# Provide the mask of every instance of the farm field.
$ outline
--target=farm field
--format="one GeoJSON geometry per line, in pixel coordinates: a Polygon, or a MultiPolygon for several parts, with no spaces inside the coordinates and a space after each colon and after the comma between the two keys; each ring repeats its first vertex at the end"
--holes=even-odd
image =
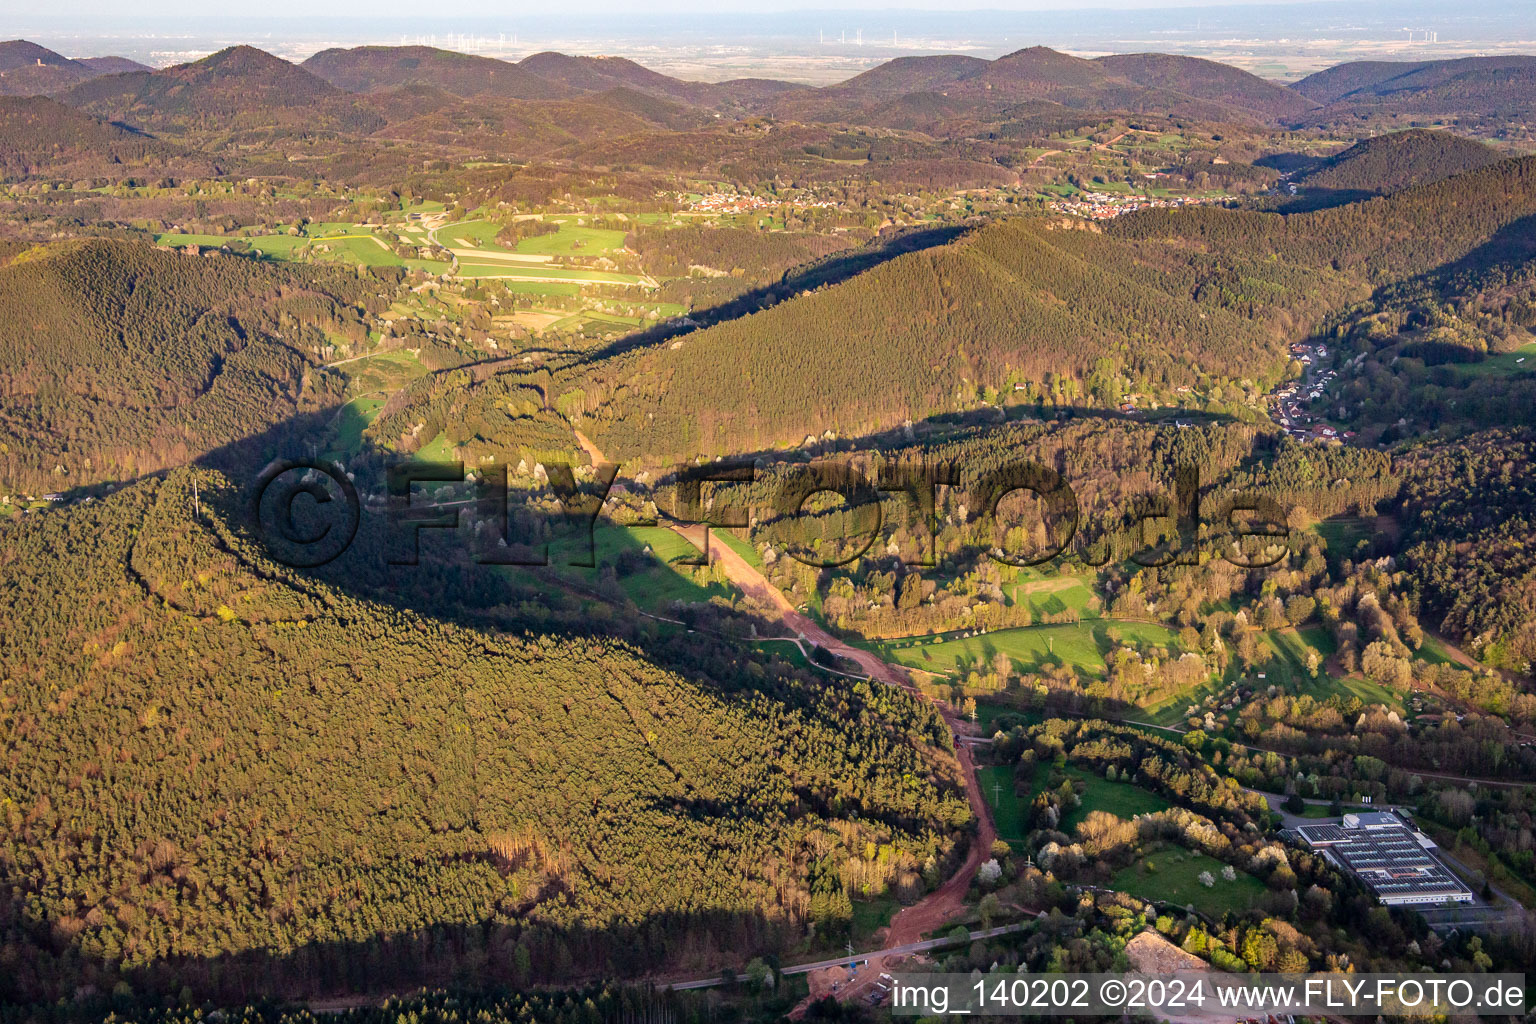
{"type": "Polygon", "coordinates": [[[635,275],[606,271],[532,264],[524,265],[505,263],[477,263],[461,259],[458,276],[472,278],[526,279],[559,283],[565,281],[623,285],[639,285],[642,279],[635,275]]]}
{"type": "Polygon", "coordinates": [[[559,232],[519,239],[515,252],[528,255],[544,255],[568,257],[603,255],[624,248],[625,232],[618,230],[593,228],[577,225],[568,221],[562,221],[559,232]]]}
{"type": "Polygon", "coordinates": [[[1241,911],[1255,904],[1265,891],[1264,883],[1244,872],[1237,872],[1235,880],[1229,881],[1221,876],[1225,864],[1208,856],[1173,847],[1166,847],[1140,859],[1118,872],[1109,883],[1109,887],[1143,899],[1167,902],[1183,906],[1192,905],[1207,916],[1218,919],[1228,910],[1241,911]],[[1198,880],[1202,872],[1209,872],[1214,884],[1208,888],[1198,880]]]}

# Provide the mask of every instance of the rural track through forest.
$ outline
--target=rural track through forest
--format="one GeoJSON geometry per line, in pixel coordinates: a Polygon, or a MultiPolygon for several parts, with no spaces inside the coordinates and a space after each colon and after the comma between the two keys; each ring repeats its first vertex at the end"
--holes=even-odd
{"type": "MultiPolygon", "coordinates": [[[[799,611],[787,597],[729,545],[715,541],[704,524],[687,526],[673,521],[668,527],[706,554],[706,560],[718,566],[729,580],[766,611],[777,615],[780,624],[793,634],[855,664],[872,679],[902,689],[933,705],[956,738],[955,756],[967,802],[979,825],[963,863],[944,883],[916,903],[896,913],[886,931],[883,950],[869,954],[866,963],[838,993],[843,1000],[859,997],[873,987],[891,957],[908,955],[888,952],[920,941],[923,935],[942,926],[965,908],[965,897],[977,872],[990,856],[997,835],[989,806],[981,791],[971,750],[957,738],[967,733],[967,725],[953,708],[920,692],[901,667],[893,666],[872,652],[847,644],[799,611]]],[[[600,449],[578,429],[574,438],[595,464],[608,462],[600,449]]],[[[791,1016],[798,1017],[810,1003],[808,998],[791,1016]]]]}
{"type": "MultiPolygon", "coordinates": [[[[965,897],[978,870],[989,857],[997,835],[990,811],[980,790],[973,757],[965,743],[957,742],[954,750],[967,800],[979,826],[962,865],[942,885],[914,904],[896,913],[886,931],[883,949],[872,953],[838,994],[843,1001],[860,997],[873,987],[890,960],[910,953],[893,951],[921,941],[923,935],[941,927],[965,909],[965,897]]],[[[905,690],[932,704],[957,738],[966,732],[965,724],[952,708],[919,692],[903,671],[868,651],[854,647],[835,637],[809,617],[798,611],[782,592],[727,544],[714,542],[705,527],[671,524],[671,529],[703,551],[744,594],[778,615],[781,624],[803,639],[858,665],[873,679],[905,690]]],[[[809,1004],[809,998],[790,1013],[797,1020],[809,1004]]]]}

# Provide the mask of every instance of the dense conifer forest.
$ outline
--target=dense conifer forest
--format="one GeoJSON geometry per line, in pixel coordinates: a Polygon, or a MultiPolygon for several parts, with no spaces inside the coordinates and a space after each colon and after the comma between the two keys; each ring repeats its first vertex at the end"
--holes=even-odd
{"type": "Polygon", "coordinates": [[[703,677],[681,660],[661,664],[621,641],[462,628],[356,598],[268,563],[224,517],[235,498],[216,475],[201,475],[199,519],[187,471],[54,516],[0,526],[7,573],[3,666],[7,743],[4,949],[7,999],[50,1000],[83,984],[162,990],[173,982],[234,999],[254,983],[291,995],[511,977],[526,983],[638,971],[667,962],[712,967],[728,954],[771,949],[811,923],[805,872],[813,862],[878,878],[894,891],[916,893],[951,853],[970,814],[955,789],[947,733],[915,698],[863,682],[817,680],[780,662],[746,659],[736,673],[703,677]]]}
{"type": "Polygon", "coordinates": [[[18,255],[0,271],[0,299],[9,313],[0,329],[0,417],[7,438],[0,460],[0,482],[35,494],[133,477],[187,462],[296,418],[340,404],[341,380],[318,364],[334,339],[367,334],[360,315],[379,290],[351,275],[270,267],[234,258],[197,258],[126,243],[82,242],[39,247],[18,255]]]}

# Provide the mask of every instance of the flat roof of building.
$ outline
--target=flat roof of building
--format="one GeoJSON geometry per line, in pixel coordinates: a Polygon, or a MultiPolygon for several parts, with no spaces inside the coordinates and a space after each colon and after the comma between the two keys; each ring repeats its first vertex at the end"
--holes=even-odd
{"type": "Polygon", "coordinates": [[[1293,831],[1310,845],[1324,850],[1342,866],[1346,867],[1383,899],[1413,897],[1471,898],[1471,890],[1427,850],[1417,833],[1392,815],[1392,823],[1368,827],[1345,827],[1335,824],[1300,825],[1293,831]]]}
{"type": "Polygon", "coordinates": [[[1343,818],[1346,826],[1354,828],[1371,828],[1392,825],[1400,825],[1405,823],[1395,813],[1388,811],[1360,811],[1346,813],[1343,818]]]}

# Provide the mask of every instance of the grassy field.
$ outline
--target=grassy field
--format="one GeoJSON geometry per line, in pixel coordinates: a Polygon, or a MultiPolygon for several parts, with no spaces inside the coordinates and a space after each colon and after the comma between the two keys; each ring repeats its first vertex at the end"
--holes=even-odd
{"type": "Polygon", "coordinates": [[[1102,675],[1107,671],[1103,654],[1111,649],[1108,632],[1115,629],[1127,642],[1172,644],[1177,636],[1173,630],[1159,624],[1103,620],[1099,619],[1072,624],[1033,626],[999,630],[982,635],[967,637],[951,634],[938,638],[917,638],[893,641],[881,646],[891,657],[905,665],[930,671],[952,672],[963,666],[977,664],[988,665],[997,652],[1006,653],[1020,671],[1037,671],[1048,662],[1059,662],[1074,666],[1090,674],[1102,675]]]}
{"type": "Polygon", "coordinates": [[[313,258],[358,263],[368,266],[396,266],[424,261],[404,261],[391,250],[388,239],[376,236],[355,224],[347,222],[326,222],[307,225],[304,233],[297,235],[279,234],[244,236],[169,233],[156,236],[156,243],[182,247],[193,244],[205,247],[221,247],[241,240],[259,251],[265,259],[293,259],[298,249],[309,246],[313,258]]]}
{"type": "Polygon", "coordinates": [[[1015,716],[1028,725],[1039,724],[1045,717],[1041,712],[1021,707],[1016,704],[1002,700],[977,698],[977,720],[985,734],[989,735],[995,730],[1000,719],[1006,716],[1015,716]]]}
{"type": "Polygon", "coordinates": [[[805,668],[814,667],[798,645],[784,640],[764,639],[756,642],[755,646],[763,652],[777,656],[798,667],[805,668]]]}
{"type": "MultiPolygon", "coordinates": [[[[572,557],[585,552],[578,549],[585,540],[572,538],[551,545],[550,560],[560,571],[572,573],[587,586],[594,586],[603,567],[615,565],[622,552],[650,549],[651,557],[640,570],[618,577],[619,586],[638,607],[654,614],[665,614],[673,601],[703,602],[717,596],[727,598],[737,596],[733,587],[713,582],[702,586],[693,579],[690,569],[671,564],[681,559],[694,557],[697,553],[690,544],[669,529],[658,527],[623,527],[600,524],[593,533],[596,568],[569,566],[572,557]]],[[[790,645],[776,645],[775,650],[791,659],[795,653],[790,645]]]]}
{"type": "Polygon", "coordinates": [[[350,379],[350,390],[356,394],[392,393],[410,381],[428,373],[410,350],[394,349],[344,364],[344,368],[350,379]]]}
{"type": "Polygon", "coordinates": [[[1013,788],[1014,768],[1010,765],[981,767],[977,769],[978,783],[992,811],[995,826],[999,837],[1013,844],[1023,844],[1027,834],[1026,817],[1029,806],[1045,776],[1043,766],[1037,766],[1036,780],[1029,793],[1023,797],[1014,796],[1013,788]]]}
{"type": "Polygon", "coordinates": [[[1094,601],[1095,595],[1088,580],[1080,577],[1054,575],[1044,577],[1023,579],[1003,588],[1012,604],[1028,606],[1034,616],[1059,615],[1070,610],[1078,612],[1081,617],[1095,617],[1099,614],[1094,601]]]}
{"type": "Polygon", "coordinates": [[[262,252],[266,258],[290,258],[294,249],[310,243],[311,239],[305,236],[291,236],[284,234],[249,236],[227,236],[217,235],[168,233],[155,236],[156,243],[180,247],[195,244],[204,247],[221,247],[237,240],[243,240],[262,252]]]}
{"type": "Polygon", "coordinates": [[[479,263],[461,261],[459,265],[459,276],[480,279],[488,278],[515,280],[521,278],[552,278],[557,283],[566,281],[628,285],[640,284],[639,276],[613,272],[534,264],[524,265],[479,263]]]}
{"type": "Polygon", "coordinates": [[[1372,535],[1372,525],[1362,518],[1353,516],[1340,516],[1321,521],[1313,528],[1326,542],[1328,560],[1332,564],[1354,557],[1357,545],[1363,540],[1369,540],[1372,535]]]}
{"type": "Polygon", "coordinates": [[[1223,680],[1213,679],[1205,683],[1185,691],[1156,704],[1146,706],[1142,710],[1147,720],[1157,725],[1166,726],[1176,725],[1186,718],[1185,712],[1191,704],[1198,705],[1208,696],[1221,690],[1226,684],[1223,680]]]}
{"type": "MultiPolygon", "coordinates": [[[[1170,805],[1156,794],[1129,783],[1113,782],[1086,770],[1070,765],[1063,770],[1067,777],[1083,784],[1080,805],[1064,815],[1060,829],[1070,835],[1092,810],[1105,811],[1126,819],[1167,809],[1170,805]]],[[[999,836],[1010,843],[1023,843],[1028,830],[1026,825],[1029,808],[1034,799],[1049,782],[1053,770],[1051,764],[1036,764],[1028,792],[1022,796],[1014,796],[1013,766],[991,766],[978,769],[978,780],[984,796],[991,807],[999,836]]]]}
{"type": "Polygon", "coordinates": [[[405,262],[380,239],[371,235],[343,235],[317,239],[313,242],[317,248],[321,246],[329,247],[330,253],[320,253],[320,258],[342,259],[367,266],[400,266],[405,262]]]}
{"type": "Polygon", "coordinates": [[[508,291],[520,294],[527,294],[551,296],[576,297],[581,294],[580,285],[574,283],[527,281],[520,281],[513,279],[503,279],[502,284],[508,291]]]}
{"type": "Polygon", "coordinates": [[[384,404],[384,399],[376,397],[360,397],[349,402],[339,410],[333,426],[335,434],[329,454],[347,456],[355,454],[362,449],[362,433],[377,416],[384,404]]]}
{"type": "Polygon", "coordinates": [[[625,231],[584,227],[570,222],[562,222],[559,231],[555,233],[530,237],[519,240],[515,251],[524,254],[575,257],[607,254],[624,246],[625,231]]]}
{"type": "Polygon", "coordinates": [[[1443,644],[1433,636],[1426,634],[1417,653],[1418,657],[1427,662],[1434,664],[1455,664],[1455,660],[1443,644]]]}
{"type": "Polygon", "coordinates": [[[1460,375],[1473,377],[1495,375],[1504,375],[1536,370],[1536,342],[1532,342],[1512,352],[1486,356],[1481,362],[1448,364],[1460,375]]]}
{"type": "Polygon", "coordinates": [[[1364,704],[1382,704],[1401,713],[1405,710],[1401,695],[1371,680],[1357,676],[1335,678],[1325,671],[1315,678],[1306,671],[1305,648],[1310,646],[1326,657],[1336,649],[1336,643],[1326,627],[1316,626],[1300,629],[1287,628],[1264,633],[1264,642],[1278,655],[1265,666],[1266,683],[1296,688],[1299,694],[1309,695],[1320,701],[1337,695],[1358,697],[1364,704]]]}
{"type": "Polygon", "coordinates": [[[1166,810],[1169,806],[1168,802],[1156,794],[1129,783],[1109,781],[1103,777],[1073,766],[1069,766],[1064,770],[1068,776],[1085,784],[1080,805],[1066,814],[1061,821],[1062,831],[1072,834],[1078,825],[1093,811],[1105,811],[1126,819],[1142,814],[1166,810]]]}
{"type": "Polygon", "coordinates": [[[440,433],[416,451],[414,458],[418,461],[437,462],[450,462],[454,460],[453,447],[449,442],[445,433],[440,433]]]}
{"type": "Polygon", "coordinates": [[[738,537],[730,530],[715,529],[710,531],[711,538],[717,538],[749,564],[756,568],[761,569],[763,565],[761,558],[755,547],[738,537]]]}
{"type": "Polygon", "coordinates": [[[1191,905],[1211,917],[1218,918],[1228,910],[1242,911],[1255,904],[1265,891],[1264,885],[1257,878],[1239,871],[1235,880],[1228,881],[1222,877],[1223,864],[1208,856],[1170,847],[1142,858],[1117,873],[1109,887],[1143,899],[1164,901],[1184,906],[1191,905]],[[1215,883],[1208,888],[1199,882],[1201,872],[1209,872],[1215,883]]]}
{"type": "Polygon", "coordinates": [[[852,921],[852,940],[857,948],[864,948],[879,930],[888,926],[898,907],[897,901],[891,897],[881,897],[867,900],[857,899],[852,901],[853,916],[852,921]]]}
{"type": "Polygon", "coordinates": [[[468,221],[462,223],[447,225],[437,230],[437,238],[444,244],[451,248],[480,248],[496,252],[509,252],[514,251],[496,242],[496,237],[502,225],[487,221],[468,221]]]}

